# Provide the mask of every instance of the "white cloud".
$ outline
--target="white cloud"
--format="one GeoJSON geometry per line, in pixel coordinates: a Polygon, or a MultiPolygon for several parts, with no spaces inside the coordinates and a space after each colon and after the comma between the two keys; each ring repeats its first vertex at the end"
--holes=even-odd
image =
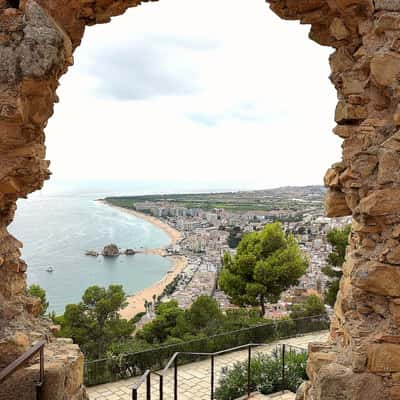
{"type": "Polygon", "coordinates": [[[88,29],[82,45],[75,54],[76,64],[63,79],[58,93],[61,100],[47,129],[48,158],[52,160],[53,178],[214,180],[252,182],[265,187],[288,184],[321,183],[324,171],[340,157],[340,143],[332,134],[335,92],[329,81],[328,49],[320,47],[307,38],[308,28],[293,22],[282,21],[269,10],[263,0],[233,1],[164,0],[156,3],[146,3],[114,19],[112,23],[88,29]]]}

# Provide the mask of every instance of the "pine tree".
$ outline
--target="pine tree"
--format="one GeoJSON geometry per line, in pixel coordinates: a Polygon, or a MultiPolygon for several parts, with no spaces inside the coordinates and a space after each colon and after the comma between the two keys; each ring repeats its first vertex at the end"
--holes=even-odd
{"type": "Polygon", "coordinates": [[[301,252],[295,238],[291,235],[286,235],[283,231],[280,223],[267,224],[262,231],[249,233],[244,235],[237,249],[237,254],[232,258],[227,252],[224,257],[222,270],[219,279],[219,286],[230,298],[233,303],[241,306],[250,305],[259,305],[261,309],[261,315],[265,315],[265,302],[277,302],[282,292],[292,286],[298,284],[298,280],[306,271],[308,262],[301,252]]]}
{"type": "Polygon", "coordinates": [[[332,250],[327,259],[327,266],[322,269],[323,273],[330,278],[330,281],[325,296],[325,302],[333,307],[336,301],[337,294],[339,289],[339,283],[342,276],[342,268],[345,258],[346,248],[348,244],[348,238],[352,227],[348,225],[342,229],[336,228],[329,231],[327,235],[327,240],[332,246],[332,250]]]}

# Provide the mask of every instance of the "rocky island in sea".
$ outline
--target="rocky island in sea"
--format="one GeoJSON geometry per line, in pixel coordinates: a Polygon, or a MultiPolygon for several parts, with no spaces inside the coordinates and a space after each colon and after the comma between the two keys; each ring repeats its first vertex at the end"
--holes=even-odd
{"type": "Polygon", "coordinates": [[[172,260],[153,253],[141,252],[133,256],[107,257],[100,256],[104,245],[114,243],[124,251],[128,249],[141,249],[162,248],[170,243],[170,238],[164,231],[142,219],[126,215],[120,211],[95,201],[99,193],[63,193],[34,195],[18,204],[18,213],[10,231],[24,243],[23,256],[28,265],[28,285],[37,284],[44,288],[50,303],[49,310],[59,314],[63,313],[66,305],[79,302],[85,290],[90,286],[96,285],[106,287],[112,284],[122,284],[126,293],[130,294],[137,293],[161,280],[172,267],[172,260]],[[46,270],[50,264],[55,271],[50,274],[46,270]],[[93,251],[92,256],[86,255],[88,251],[93,251]]]}
{"type": "Polygon", "coordinates": [[[117,245],[115,244],[111,244],[107,245],[103,248],[102,255],[105,257],[116,257],[120,255],[120,251],[117,245]]]}

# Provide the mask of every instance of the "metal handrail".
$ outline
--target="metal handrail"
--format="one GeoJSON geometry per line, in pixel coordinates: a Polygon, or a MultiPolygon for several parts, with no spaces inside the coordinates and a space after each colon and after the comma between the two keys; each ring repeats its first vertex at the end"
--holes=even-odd
{"type": "Polygon", "coordinates": [[[147,392],[146,396],[147,400],[151,400],[151,370],[147,370],[142,376],[137,384],[132,387],[132,400],[137,400],[138,396],[137,393],[140,386],[146,381],[147,390],[145,391],[147,392]]]}
{"type": "MultiPolygon", "coordinates": [[[[314,316],[298,318],[291,320],[279,320],[270,322],[263,324],[258,324],[250,327],[238,329],[231,331],[224,332],[209,336],[206,340],[211,340],[217,338],[222,337],[228,334],[237,334],[254,330],[255,329],[264,327],[282,325],[291,321],[295,322],[300,321],[311,320],[327,318],[327,316],[323,314],[314,316]]],[[[170,348],[176,347],[178,344],[171,344],[152,348],[140,351],[132,352],[127,352],[120,355],[125,356],[133,356],[135,355],[149,353],[170,348]]],[[[108,358],[103,358],[95,360],[85,361],[85,365],[95,364],[96,363],[106,361],[113,357],[108,358]]],[[[205,339],[194,339],[181,344],[189,345],[203,340],[205,339]]],[[[117,356],[114,357],[117,358],[117,356]]]]}
{"type": "Polygon", "coordinates": [[[40,361],[39,382],[36,384],[38,392],[38,399],[40,398],[40,394],[44,381],[44,347],[48,342],[44,340],[37,343],[5,368],[0,371],[0,384],[4,381],[11,375],[24,365],[23,364],[33,357],[39,352],[40,357],[40,361]]]}
{"type": "Polygon", "coordinates": [[[175,352],[166,365],[166,367],[160,372],[156,374],[159,375],[164,375],[169,368],[170,368],[172,364],[179,355],[183,355],[204,356],[217,356],[226,353],[248,348],[251,347],[255,347],[264,346],[267,344],[265,343],[250,343],[243,345],[234,347],[227,349],[222,350],[215,352],[175,352]]]}
{"type": "MultiPolygon", "coordinates": [[[[173,363],[174,365],[174,400],[178,400],[178,357],[181,355],[187,355],[211,357],[211,400],[214,400],[214,366],[215,356],[230,352],[244,349],[248,349],[248,359],[247,382],[247,394],[250,398],[251,390],[251,361],[252,355],[251,348],[256,347],[265,346],[265,343],[248,343],[248,344],[235,347],[215,352],[178,352],[174,353],[163,370],[159,372],[148,370],[143,374],[138,384],[133,386],[132,395],[132,400],[138,400],[137,393],[140,386],[146,381],[147,383],[146,400],[151,400],[151,373],[159,377],[159,400],[163,400],[163,382],[164,376],[173,363]]],[[[282,384],[282,391],[284,391],[286,386],[285,357],[287,349],[301,350],[303,352],[306,350],[298,346],[282,343],[282,364],[281,368],[282,384]]]]}

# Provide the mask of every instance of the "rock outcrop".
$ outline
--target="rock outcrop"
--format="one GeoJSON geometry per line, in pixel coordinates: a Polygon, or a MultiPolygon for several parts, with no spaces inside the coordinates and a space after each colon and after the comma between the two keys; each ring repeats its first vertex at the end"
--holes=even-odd
{"type": "MultiPolygon", "coordinates": [[[[329,216],[354,215],[346,263],[332,322],[329,343],[310,345],[309,379],[302,396],[306,399],[319,400],[400,399],[400,288],[397,283],[400,265],[400,88],[400,2],[396,0],[267,0],[272,10],[282,18],[311,25],[310,38],[318,43],[335,49],[330,58],[331,80],[337,90],[339,99],[335,114],[337,125],[333,132],[343,139],[343,158],[330,169],[325,177],[325,183],[330,189],[326,199],[326,209],[329,216]]],[[[47,322],[38,317],[40,308],[36,300],[26,296],[26,264],[20,258],[21,243],[7,232],[7,227],[13,219],[17,200],[42,187],[44,181],[50,177],[49,162],[45,160],[44,129],[58,99],[55,93],[61,76],[73,62],[72,52],[79,45],[87,25],[109,22],[111,17],[121,14],[128,8],[139,5],[141,0],[0,0],[0,368],[23,352],[30,344],[48,334],[56,351],[48,353],[48,363],[58,369],[54,375],[68,379],[54,378],[53,393],[47,395],[46,399],[80,399],[84,398],[80,366],[81,354],[75,348],[67,364],[57,364],[56,354],[71,345],[52,341],[47,322]],[[68,384],[70,376],[74,384],[68,384]]],[[[29,368],[20,372],[29,376],[29,368]]]]}
{"type": "Polygon", "coordinates": [[[120,255],[120,252],[118,246],[114,244],[111,244],[107,245],[103,248],[102,255],[105,257],[116,257],[120,255]]]}
{"type": "Polygon", "coordinates": [[[85,255],[94,257],[98,257],[99,255],[99,253],[98,252],[93,250],[88,250],[90,251],[86,251],[85,254],[85,255]]]}

